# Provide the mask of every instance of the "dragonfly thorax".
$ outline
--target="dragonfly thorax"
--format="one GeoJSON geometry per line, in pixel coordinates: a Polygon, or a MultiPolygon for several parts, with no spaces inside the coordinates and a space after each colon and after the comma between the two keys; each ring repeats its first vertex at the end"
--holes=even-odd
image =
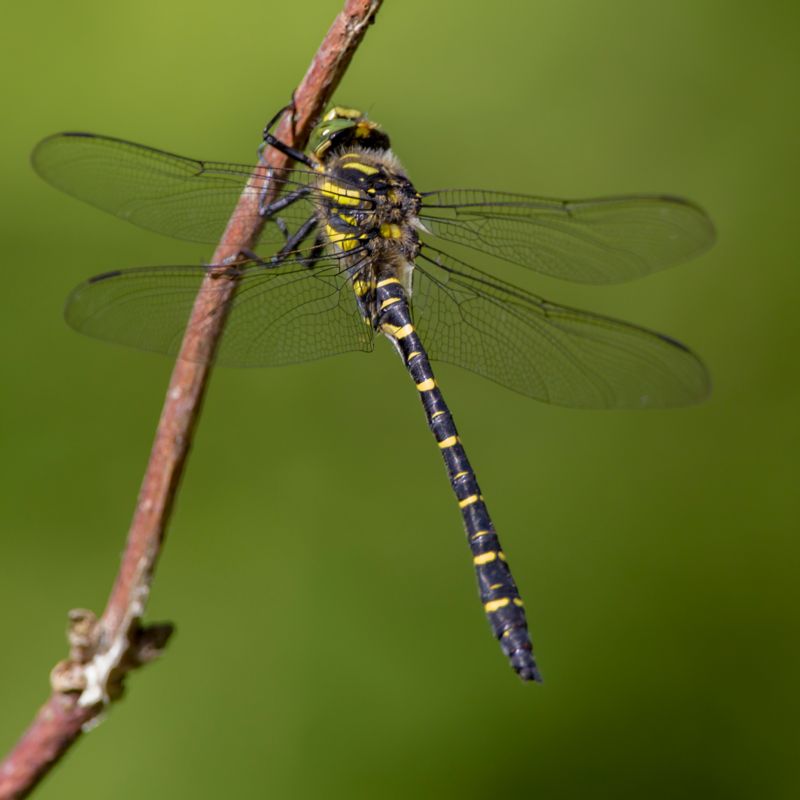
{"type": "Polygon", "coordinates": [[[379,275],[398,277],[409,296],[411,291],[411,273],[420,245],[418,234],[421,199],[391,151],[356,148],[329,158],[319,178],[317,208],[320,225],[331,248],[345,256],[343,260],[354,286],[364,316],[375,320],[370,301],[371,292],[359,292],[359,288],[373,284],[379,275]]]}

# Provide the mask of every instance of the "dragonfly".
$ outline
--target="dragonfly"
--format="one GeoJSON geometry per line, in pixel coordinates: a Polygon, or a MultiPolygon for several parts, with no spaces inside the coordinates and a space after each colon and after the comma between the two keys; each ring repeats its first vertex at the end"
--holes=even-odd
{"type": "Polygon", "coordinates": [[[636,279],[699,255],[714,242],[714,227],[698,205],[676,196],[634,195],[582,200],[564,200],[476,189],[416,190],[392,149],[387,133],[359,110],[336,105],[317,124],[307,149],[300,151],[276,138],[266,126],[262,148],[275,147],[293,160],[286,169],[193,159],[112,137],[86,133],[60,133],[42,140],[31,155],[36,172],[54,187],[143,228],[185,240],[216,244],[226,229],[243,190],[258,193],[259,203],[234,213],[259,217],[265,224],[255,253],[242,244],[243,258],[224,265],[179,265],[116,269],[88,279],[70,294],[64,311],[68,324],[85,335],[176,356],[198,292],[219,292],[223,282],[202,280],[208,275],[237,282],[223,336],[214,358],[221,366],[277,366],[373,348],[377,337],[387,338],[405,365],[442,458],[460,511],[477,578],[481,602],[493,633],[513,669],[523,681],[540,681],[523,603],[453,418],[430,362],[453,363],[529,397],[558,405],[586,408],[666,408],[699,402],[710,392],[706,366],[690,349],[673,338],[630,323],[548,301],[505,280],[515,266],[569,281],[600,284],[636,279]]]}

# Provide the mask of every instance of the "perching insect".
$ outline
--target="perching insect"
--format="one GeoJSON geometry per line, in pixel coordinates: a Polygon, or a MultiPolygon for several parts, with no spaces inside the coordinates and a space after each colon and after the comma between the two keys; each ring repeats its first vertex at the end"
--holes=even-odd
{"type": "MultiPolygon", "coordinates": [[[[296,151],[266,131],[264,146],[277,148],[297,161],[296,168],[278,171],[235,164],[194,160],[117,139],[81,133],[58,134],[42,141],[32,154],[35,170],[53,186],[149,230],[200,242],[218,242],[244,187],[275,190],[257,212],[267,219],[257,257],[225,268],[224,275],[239,282],[216,359],[222,365],[275,366],[356,350],[372,350],[376,332],[393,343],[417,389],[461,511],[487,618],[512,666],[523,680],[539,680],[523,606],[472,468],[432,370],[431,359],[457,364],[531,397],[556,404],[596,408],[674,407],[702,400],[710,390],[706,368],[690,350],[673,339],[635,325],[549,302],[497,278],[506,261],[563,279],[591,283],[612,283],[640,277],[697,255],[713,244],[714,232],[708,216],[696,205],[672,196],[636,196],[570,201],[477,190],[416,191],[391,149],[387,133],[357,110],[336,107],[323,118],[307,152],[296,151]],[[451,242],[501,261],[488,273],[442,251],[438,242],[451,242]]],[[[207,267],[168,266],[118,270],[91,278],[71,293],[65,313],[69,325],[90,336],[175,355],[207,267]]]]}

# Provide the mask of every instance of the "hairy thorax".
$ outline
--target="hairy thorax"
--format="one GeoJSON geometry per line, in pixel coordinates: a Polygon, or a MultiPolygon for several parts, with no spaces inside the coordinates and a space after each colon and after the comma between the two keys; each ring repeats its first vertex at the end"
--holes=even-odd
{"type": "Polygon", "coordinates": [[[413,264],[420,247],[417,230],[420,226],[418,216],[421,200],[395,156],[388,150],[368,150],[359,148],[331,156],[326,162],[318,180],[317,211],[320,225],[330,246],[343,255],[343,266],[351,282],[363,315],[371,322],[375,322],[374,292],[377,281],[391,277],[398,278],[410,298],[413,264]]]}

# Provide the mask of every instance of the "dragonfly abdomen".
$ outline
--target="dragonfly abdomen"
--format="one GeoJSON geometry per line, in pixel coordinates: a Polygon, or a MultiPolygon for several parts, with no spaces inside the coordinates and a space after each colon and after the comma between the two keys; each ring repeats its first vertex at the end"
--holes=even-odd
{"type": "Polygon", "coordinates": [[[395,345],[419,393],[429,427],[440,449],[461,513],[476,572],[481,600],[494,634],[514,669],[523,680],[541,680],[533,654],[523,604],[499,541],[475,475],[462,444],[452,415],[437,384],[426,351],[414,327],[403,287],[398,278],[386,273],[379,274],[375,289],[375,301],[378,309],[376,325],[395,345]]]}

